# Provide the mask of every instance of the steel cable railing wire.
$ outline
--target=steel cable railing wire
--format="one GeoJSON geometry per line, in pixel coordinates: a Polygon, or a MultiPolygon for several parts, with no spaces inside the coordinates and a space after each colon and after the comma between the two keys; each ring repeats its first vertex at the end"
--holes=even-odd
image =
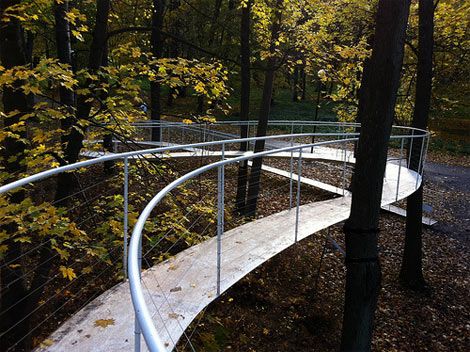
{"type": "MultiPolygon", "coordinates": [[[[152,245],[152,247],[144,253],[142,257],[145,258],[149,255],[152,250],[161,242],[161,240],[167,237],[171,230],[169,230],[156,244],[152,245]]],[[[284,184],[284,185],[278,187],[272,190],[271,190],[265,194],[263,194],[263,197],[269,195],[273,194],[279,190],[288,186],[288,184],[284,184]]],[[[203,213],[198,216],[190,225],[188,229],[188,230],[192,228],[205,214],[203,213]]],[[[177,243],[179,241],[184,237],[180,236],[177,241],[171,244],[171,245],[163,254],[169,253],[171,250],[177,243]]],[[[231,228],[235,228],[235,227],[240,225],[240,224],[233,221],[230,221],[226,219],[225,222],[227,225],[231,225],[231,228]]],[[[211,225],[211,223],[208,223],[205,228],[201,231],[200,230],[200,235],[204,235],[211,225]]],[[[207,197],[209,196],[208,194],[207,197]]]]}
{"type": "MultiPolygon", "coordinates": [[[[131,284],[131,293],[139,321],[143,330],[146,341],[150,348],[161,348],[158,346],[161,342],[156,331],[152,331],[152,326],[149,326],[147,318],[148,311],[146,311],[145,302],[142,295],[139,294],[139,283],[135,281],[136,275],[136,266],[131,262],[137,258],[135,251],[136,250],[135,241],[140,238],[139,231],[141,231],[146,220],[154,206],[158,204],[165,195],[184,181],[201,174],[206,171],[229,164],[268,155],[273,151],[267,151],[247,156],[241,156],[227,161],[223,160],[200,168],[191,172],[170,184],[157,194],[147,206],[141,214],[134,230],[131,242],[131,247],[129,253],[129,276],[131,284]]],[[[294,147],[277,149],[275,152],[298,150],[309,147],[327,144],[332,144],[332,142],[325,142],[312,145],[308,144],[301,147],[294,147]]],[[[355,141],[357,139],[345,139],[336,141],[342,143],[355,141]]]]}
{"type": "MultiPolygon", "coordinates": [[[[50,262],[59,256],[59,253],[56,252],[55,254],[50,256],[43,262],[37,264],[17,278],[9,282],[8,286],[2,287],[0,291],[0,295],[12,285],[20,280],[22,280],[27,277],[35,271],[40,267],[50,262]]],[[[0,270],[1,269],[13,263],[18,262],[24,257],[29,255],[38,250],[52,241],[52,237],[34,245],[35,246],[31,248],[27,250],[17,257],[6,262],[0,266],[0,270]]],[[[73,210],[83,206],[91,202],[91,200],[87,200],[86,202],[79,203],[75,205],[70,208],[63,211],[64,215],[68,213],[73,210]]],[[[83,191],[92,189],[95,186],[101,185],[104,182],[100,182],[96,184],[85,188],[81,191],[75,192],[74,195],[82,193],[83,191]]],[[[95,200],[104,195],[111,193],[112,188],[103,194],[100,194],[92,199],[95,200]]],[[[0,316],[8,311],[11,307],[7,308],[9,309],[0,312],[0,316]]],[[[22,217],[30,215],[34,212],[29,212],[22,217]]],[[[111,177],[112,178],[105,181],[109,181],[116,177],[111,177]]],[[[83,222],[76,224],[78,226],[83,222]]],[[[38,213],[38,210],[33,211],[38,213]]],[[[16,302],[19,303],[20,301],[16,302]]]]}
{"type": "MultiPolygon", "coordinates": [[[[61,275],[59,271],[53,276],[51,277],[44,283],[39,287],[35,288],[35,290],[30,292],[5,310],[1,312],[0,316],[4,314],[17,305],[26,300],[30,296],[43,287],[50,283],[61,275]]],[[[63,287],[61,291],[57,292],[52,296],[26,315],[21,321],[17,322],[18,324],[39,309],[44,305],[50,301],[61,292],[66,288],[70,286],[76,282],[71,280],[65,287],[63,287]]],[[[77,260],[72,266],[79,265],[80,263],[88,254],[87,253],[77,260]]],[[[5,335],[9,331],[15,327],[11,325],[8,330],[4,332],[2,332],[1,336],[5,335]]],[[[97,265],[102,261],[99,257],[91,266],[97,265]]],[[[110,251],[110,254],[114,252],[121,247],[116,247],[110,251]]],[[[77,278],[78,279],[86,274],[82,272],[77,278]]]]}
{"type": "MultiPolygon", "coordinates": [[[[30,270],[14,280],[9,283],[10,285],[26,277],[31,273],[35,271],[38,267],[57,258],[60,254],[56,253],[51,256],[44,262],[38,264],[30,270]]],[[[104,192],[88,200],[70,208],[63,213],[66,214],[71,211],[77,208],[85,205],[99,198],[107,195],[114,191],[112,188],[104,192]]],[[[9,265],[12,262],[17,261],[23,257],[29,254],[35,250],[50,242],[53,239],[48,239],[24,253],[21,256],[10,262],[3,264],[2,267],[9,265]]],[[[29,295],[24,297],[11,306],[7,307],[7,309],[0,312],[0,316],[8,312],[12,308],[16,305],[20,303],[24,300],[28,298],[28,296],[34,293],[34,291],[29,293],[29,295]]],[[[96,217],[100,214],[95,213],[83,220],[77,223],[78,227],[92,218],[96,217]]],[[[45,286],[60,275],[58,273],[48,280],[40,287],[36,288],[35,292],[36,291],[45,286]]],[[[72,266],[72,267],[83,261],[84,257],[78,259],[72,266]]],[[[10,288],[7,286],[0,291],[1,292],[8,290],[10,288]]],[[[120,175],[116,175],[106,180],[109,181],[120,175]]],[[[84,189],[89,190],[93,187],[91,186],[84,189]]],[[[74,193],[77,194],[83,193],[82,191],[74,193]]],[[[50,301],[52,297],[50,297],[46,302],[50,301]]],[[[69,282],[65,288],[70,286],[69,282]]],[[[103,184],[100,182],[94,185],[103,184]]],[[[4,333],[9,331],[13,327],[9,327],[11,328],[4,333]]],[[[117,247],[113,249],[114,252],[117,248],[117,247]]],[[[185,216],[189,215],[189,211],[186,215],[185,216]]],[[[77,279],[81,276],[81,274],[77,279]]],[[[55,297],[56,295],[52,296],[55,297]]]]}
{"type": "MultiPolygon", "coordinates": [[[[180,235],[178,239],[170,245],[170,247],[166,249],[166,252],[163,252],[163,255],[169,253],[176,244],[183,239],[183,235],[187,233],[207,214],[201,212],[191,223],[184,233],[180,235]]],[[[172,228],[173,229],[168,230],[164,235],[160,237],[156,243],[146,250],[142,257],[145,258],[164,240],[167,239],[170,234],[176,230],[172,228]]],[[[281,189],[288,187],[288,184],[284,184],[269,191],[259,196],[262,198],[275,193],[281,189]]],[[[226,225],[230,225],[229,228],[234,228],[241,224],[234,221],[226,219],[225,222],[226,225]]],[[[203,236],[212,224],[208,223],[202,231],[199,231],[199,235],[203,236]]],[[[202,199],[197,202],[200,202],[209,197],[215,195],[211,194],[206,194],[202,199]]],[[[194,211],[194,207],[183,216],[185,217],[194,211]]],[[[248,221],[242,216],[240,216],[240,219],[244,219],[244,222],[248,221]]],[[[211,179],[214,180],[214,178],[211,179]]]]}
{"type": "MultiPolygon", "coordinates": [[[[172,146],[139,150],[122,153],[118,153],[80,162],[72,165],[68,165],[55,169],[42,172],[0,187],[0,194],[4,193],[29,184],[63,172],[79,169],[107,161],[116,160],[123,160],[131,161],[135,158],[146,158],[147,155],[158,156],[162,153],[193,148],[197,157],[199,148],[207,149],[200,153],[205,156],[211,156],[211,151],[217,152],[217,148],[224,146],[233,146],[236,151],[239,143],[246,141],[253,143],[259,140],[265,140],[268,148],[274,149],[273,154],[284,149],[278,147],[283,144],[287,145],[290,140],[297,138],[297,143],[300,140],[311,137],[314,135],[323,138],[337,138],[354,137],[358,135],[357,133],[321,133],[315,134],[309,133],[281,134],[263,137],[235,138],[224,140],[214,140],[217,138],[225,138],[237,135],[223,132],[216,135],[208,129],[211,125],[204,124],[204,138],[214,139],[209,142],[201,142],[172,146]]],[[[186,127],[179,123],[168,124],[168,135],[177,140],[179,134],[169,130],[171,128],[178,128],[182,130],[186,127]]],[[[273,124],[274,125],[301,126],[306,125],[311,126],[315,126],[315,124],[299,122],[286,121],[273,124]]],[[[214,125],[222,127],[226,125],[238,127],[237,122],[230,122],[214,125]]],[[[83,189],[76,192],[73,196],[89,191],[91,186],[88,186],[83,189]]],[[[200,135],[200,126],[192,126],[195,133],[200,135]]],[[[232,159],[226,164],[239,162],[240,158],[234,157],[238,160],[232,159]]],[[[96,197],[85,200],[85,203],[92,203],[96,197]]],[[[396,139],[403,138],[409,138],[408,135],[395,136],[396,139]]],[[[333,128],[335,123],[322,124],[333,128]]],[[[246,156],[246,160],[256,158],[252,155],[246,156]]],[[[252,120],[247,124],[250,126],[255,124],[252,120]]],[[[90,219],[88,218],[81,221],[80,225],[90,219]]],[[[299,149],[298,145],[292,149],[299,149]]],[[[73,211],[74,205],[72,208],[67,210],[73,211]]],[[[347,126],[355,126],[353,123],[347,126]]],[[[335,128],[339,129],[338,123],[335,128]]],[[[410,131],[405,129],[399,131],[410,131]]],[[[266,156],[270,155],[268,150],[266,156]]],[[[331,144],[329,140],[326,144],[331,144]]],[[[422,152],[422,156],[427,154],[422,152]]],[[[357,140],[353,138],[352,141],[357,140]]]]}
{"type": "MultiPolygon", "coordinates": [[[[147,149],[101,156],[101,157],[83,161],[43,171],[7,184],[0,187],[0,195],[26,185],[52,176],[60,173],[74,170],[109,161],[124,159],[131,159],[138,156],[144,156],[147,154],[159,154],[178,150],[184,147],[186,148],[190,147],[195,148],[200,147],[235,143],[239,143],[244,141],[271,140],[285,138],[307,136],[312,136],[313,134],[287,134],[281,135],[259,137],[239,138],[228,140],[205,142],[193,143],[182,146],[173,146],[147,149]]],[[[341,134],[335,133],[323,133],[318,135],[328,137],[336,136],[341,134]]],[[[358,136],[358,133],[349,133],[345,136],[358,136]]],[[[405,138],[408,136],[400,136],[405,138]]]]}
{"type": "MultiPolygon", "coordinates": [[[[14,345],[9,347],[6,351],[12,351],[20,342],[28,337],[33,331],[37,330],[40,326],[51,318],[64,307],[74,299],[70,300],[67,300],[44,319],[39,323],[29,330],[27,334],[16,341],[14,345]]],[[[109,265],[106,269],[103,270],[95,277],[91,280],[95,281],[101,277],[105,274],[111,269],[113,268],[113,265],[109,265]]],[[[111,274],[105,283],[106,285],[110,283],[114,279],[111,274]]],[[[83,307],[99,295],[93,296],[89,299],[83,305],[83,307]]],[[[89,286],[85,285],[80,288],[79,293],[86,289],[89,286]]],[[[118,259],[113,262],[113,264],[117,263],[118,259]]]]}
{"type": "MultiPolygon", "coordinates": [[[[186,275],[193,266],[195,262],[195,258],[194,257],[190,264],[182,274],[176,281],[175,286],[179,286],[182,281],[186,275]]],[[[158,282],[157,287],[161,288],[165,282],[171,275],[166,275],[165,279],[159,283],[154,271],[150,271],[154,280],[158,282]]],[[[159,312],[163,304],[162,302],[160,306],[157,305],[152,296],[150,296],[151,301],[156,309],[154,314],[160,314],[159,312]]],[[[171,309],[173,314],[175,314],[174,310],[166,297],[166,294],[161,290],[161,295],[165,297],[165,302],[171,309]]],[[[208,223],[202,233],[203,235],[208,230],[211,224],[208,223]]],[[[146,261],[147,267],[151,266],[147,260],[145,254],[141,257],[146,261]]],[[[229,221],[226,221],[226,224],[233,225],[234,229],[238,224],[233,224],[229,221]]],[[[170,339],[172,339],[171,334],[167,331],[170,339]]],[[[175,340],[171,342],[175,345],[175,340]]],[[[284,185],[280,187],[285,187],[288,185],[284,185]]],[[[145,286],[145,281],[142,281],[144,284],[145,286]]],[[[225,251],[229,250],[228,247],[225,251]]],[[[161,317],[162,321],[164,319],[161,317]]],[[[180,326],[181,330],[183,328],[180,326]]],[[[184,333],[184,328],[183,331],[184,333]]]]}

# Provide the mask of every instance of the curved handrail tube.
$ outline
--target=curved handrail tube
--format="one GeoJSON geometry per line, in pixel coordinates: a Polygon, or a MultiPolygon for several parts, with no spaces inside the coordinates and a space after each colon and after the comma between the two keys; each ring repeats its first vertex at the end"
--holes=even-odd
{"type": "MultiPolygon", "coordinates": [[[[212,163],[196,169],[186,174],[175,180],[166,186],[146,204],[147,205],[141,213],[134,227],[130,242],[128,260],[128,273],[131,295],[137,318],[143,332],[145,340],[150,351],[155,352],[162,352],[167,350],[161,344],[161,340],[153,323],[143,295],[140,279],[139,243],[142,239],[142,232],[146,222],[153,210],[167,194],[188,180],[210,170],[226,165],[257,158],[277,153],[288,152],[296,150],[300,151],[306,148],[357,141],[358,137],[330,141],[326,141],[314,143],[292,146],[245,155],[212,163]]],[[[414,135],[416,136],[392,136],[395,138],[422,138],[423,136],[414,135]]]]}
{"type": "MultiPolygon", "coordinates": [[[[291,152],[291,158],[301,158],[301,151],[305,148],[309,148],[337,144],[345,145],[344,151],[346,151],[346,143],[357,141],[360,134],[355,132],[345,132],[345,128],[361,126],[357,123],[341,123],[326,121],[306,121],[278,120],[269,122],[269,126],[334,126],[338,128],[335,133],[288,133],[260,137],[236,138],[229,138],[231,135],[223,131],[209,130],[211,132],[221,133],[216,138],[224,138],[220,140],[175,145],[116,153],[112,153],[95,158],[43,171],[5,185],[0,186],[0,194],[2,194],[61,173],[74,170],[109,161],[122,160],[126,162],[129,158],[190,148],[201,148],[213,146],[219,146],[225,150],[225,146],[237,144],[242,142],[271,141],[280,140],[284,142],[301,137],[328,137],[330,140],[313,143],[299,144],[282,147],[271,145],[271,149],[256,153],[246,153],[206,165],[192,171],[172,182],[155,195],[142,212],[139,217],[132,233],[127,261],[131,295],[136,315],[148,347],[152,351],[167,351],[153,323],[152,318],[147,307],[140,280],[141,269],[140,265],[139,250],[144,226],[152,211],[155,207],[169,192],[188,180],[207,171],[229,164],[233,164],[243,161],[284,152],[291,152]],[[300,152],[296,155],[292,155],[295,150],[300,152]]],[[[138,128],[149,128],[157,126],[166,128],[177,127],[193,127],[199,132],[196,128],[230,125],[238,126],[243,125],[256,125],[258,121],[226,121],[218,123],[201,123],[187,124],[180,122],[140,122],[133,124],[138,128]]],[[[411,127],[403,126],[392,126],[397,134],[391,136],[390,140],[402,140],[401,146],[403,150],[404,139],[410,139],[423,138],[424,142],[429,136],[429,132],[411,127]]],[[[424,158],[424,143],[422,143],[420,160],[424,158]]],[[[417,170],[418,175],[421,170],[417,170]]]]}
{"type": "MultiPolygon", "coordinates": [[[[300,133],[298,134],[288,134],[258,137],[241,138],[226,140],[220,140],[207,142],[203,142],[173,146],[146,149],[128,152],[119,153],[115,153],[87,160],[74,163],[43,171],[7,184],[0,187],[0,194],[2,194],[36,181],[65,172],[81,168],[108,161],[123,159],[139,155],[152,154],[172,151],[184,148],[202,147],[223,144],[239,143],[246,141],[267,140],[283,138],[308,137],[315,136],[323,137],[344,136],[359,136],[359,133],[300,133]]],[[[422,131],[425,135],[403,135],[391,136],[390,139],[415,138],[420,138],[424,136],[428,136],[429,132],[417,129],[418,131],[422,131]]]]}
{"type": "MultiPolygon", "coordinates": [[[[245,141],[268,140],[273,139],[302,137],[315,135],[316,136],[332,136],[358,136],[358,133],[324,133],[318,134],[309,133],[305,134],[289,134],[269,136],[259,137],[240,138],[227,140],[221,140],[188,144],[147,149],[120,153],[114,153],[96,158],[58,167],[44,171],[35,174],[7,184],[0,187],[0,194],[1,194],[26,185],[60,173],[74,170],[80,168],[89,166],[107,161],[123,159],[139,155],[152,154],[172,151],[187,148],[193,148],[225,144],[239,143],[245,141]]],[[[405,138],[410,136],[402,136],[405,138]]]]}
{"type": "MultiPolygon", "coordinates": [[[[146,121],[136,122],[132,125],[139,126],[145,126],[152,127],[156,125],[160,125],[165,126],[170,125],[170,126],[174,125],[179,126],[179,125],[194,126],[206,126],[229,125],[257,125],[259,121],[255,120],[244,121],[240,120],[236,120],[232,121],[222,121],[203,123],[205,122],[198,122],[187,124],[182,122],[168,121],[146,121]]],[[[288,126],[295,125],[306,125],[310,126],[321,125],[344,126],[351,127],[360,127],[360,123],[354,122],[345,122],[323,121],[294,120],[293,120],[272,120],[268,121],[268,125],[276,126],[279,125],[284,125],[288,126]]],[[[419,131],[425,133],[429,132],[425,130],[409,126],[405,126],[393,125],[391,129],[399,129],[412,130],[419,131]]]]}

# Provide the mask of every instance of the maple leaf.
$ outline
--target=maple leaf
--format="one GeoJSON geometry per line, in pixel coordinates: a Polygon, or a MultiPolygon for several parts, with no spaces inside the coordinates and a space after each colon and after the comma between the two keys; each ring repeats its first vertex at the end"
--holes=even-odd
{"type": "Polygon", "coordinates": [[[63,266],[60,266],[59,270],[60,270],[63,276],[63,278],[68,278],[70,281],[77,277],[73,269],[72,268],[68,268],[63,266]]]}
{"type": "Polygon", "coordinates": [[[111,318],[112,319],[100,319],[96,320],[94,325],[97,327],[100,327],[105,328],[111,325],[113,325],[115,324],[115,320],[111,318]]]}

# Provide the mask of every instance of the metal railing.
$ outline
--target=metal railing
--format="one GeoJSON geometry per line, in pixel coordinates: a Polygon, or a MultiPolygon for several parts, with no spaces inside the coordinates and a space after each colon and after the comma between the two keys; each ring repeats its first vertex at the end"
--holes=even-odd
{"type": "MultiPolygon", "coordinates": [[[[69,207],[63,210],[64,214],[72,219],[75,211],[89,207],[106,194],[108,186],[119,181],[115,186],[122,185],[122,249],[112,248],[114,256],[122,252],[123,278],[129,273],[129,280],[136,313],[137,328],[136,349],[140,346],[140,327],[151,351],[167,350],[159,341],[158,334],[149,316],[139,279],[142,266],[142,230],[152,211],[169,192],[183,183],[212,170],[217,170],[217,176],[212,182],[217,183],[217,209],[216,232],[218,247],[218,255],[215,264],[217,276],[217,294],[220,294],[221,270],[221,246],[224,229],[225,213],[227,205],[224,186],[225,180],[225,168],[229,165],[262,157],[284,154],[289,160],[289,208],[296,208],[296,237],[298,228],[301,191],[301,174],[308,168],[303,165],[304,156],[318,148],[336,145],[341,145],[335,157],[336,165],[327,166],[341,171],[337,186],[346,196],[347,176],[352,174],[350,163],[353,151],[352,145],[357,139],[357,133],[353,132],[359,125],[352,123],[345,124],[326,122],[284,121],[270,121],[270,133],[281,133],[262,137],[254,136],[256,122],[252,121],[244,122],[236,121],[211,124],[196,124],[188,125],[176,122],[163,122],[158,124],[145,122],[134,125],[138,134],[146,135],[139,130],[149,130],[157,126],[161,129],[163,140],[168,146],[115,153],[110,153],[91,159],[41,172],[0,187],[0,196],[19,189],[25,189],[32,194],[44,187],[42,183],[60,174],[85,169],[91,173],[95,165],[111,161],[120,161],[121,172],[97,182],[91,181],[91,185],[79,187],[70,197],[83,197],[77,204],[70,202],[69,207]],[[130,203],[131,178],[135,176],[134,164],[148,157],[147,163],[151,165],[154,158],[164,158],[177,151],[186,152],[189,156],[217,158],[221,160],[195,169],[170,183],[151,199],[140,214],[134,229],[129,250],[128,245],[129,220],[130,208],[137,206],[130,203]],[[256,142],[262,140],[266,141],[266,152],[241,154],[237,152],[240,143],[247,142],[251,149],[256,142]],[[249,126],[249,138],[238,138],[239,129],[242,124],[249,126]],[[294,160],[297,160],[297,188],[294,196],[294,160]],[[316,139],[321,141],[315,143],[308,142],[316,139]],[[317,131],[309,134],[309,129],[317,131]]],[[[406,127],[394,126],[391,142],[400,146],[397,160],[390,158],[389,162],[398,164],[398,176],[396,192],[396,200],[398,200],[402,168],[415,168],[418,174],[422,174],[429,136],[427,132],[406,127]],[[411,152],[407,158],[404,154],[408,140],[408,149],[419,148],[419,160],[414,161],[411,152]]],[[[84,216],[83,212],[78,213],[75,223],[78,228],[91,229],[96,226],[97,216],[91,208],[89,216],[84,216]]],[[[22,257],[31,256],[38,248],[49,244],[52,236],[23,250],[22,257]]],[[[0,263],[4,267],[20,261],[24,258],[14,258],[8,262],[0,263]]],[[[134,148],[148,145],[149,141],[136,141],[134,148]]],[[[52,275],[45,285],[54,284],[58,274],[52,275]]],[[[79,180],[86,179],[87,172],[74,174],[79,180]]],[[[100,261],[93,257],[89,266],[100,265],[100,261]]],[[[61,285],[61,292],[68,291],[71,283],[61,285]]],[[[83,306],[96,296],[92,295],[83,300],[83,306]]],[[[104,273],[100,272],[94,279],[101,280],[104,273]]],[[[420,181],[420,177],[416,177],[416,188],[420,181]]],[[[29,334],[40,326],[33,326],[29,334]]],[[[51,302],[52,296],[42,301],[51,302]]],[[[53,310],[53,315],[62,307],[53,310]]],[[[27,314],[33,315],[37,310],[27,314]]]]}
{"type": "MultiPolygon", "coordinates": [[[[340,140],[312,143],[295,146],[274,149],[249,155],[239,156],[228,160],[224,159],[225,141],[222,141],[222,160],[199,168],[188,173],[167,185],[150,201],[140,215],[134,228],[131,240],[128,259],[130,290],[139,327],[136,331],[136,350],[140,349],[140,333],[142,332],[149,350],[158,352],[167,350],[152,321],[152,317],[146,303],[141,282],[141,263],[142,259],[141,244],[144,226],[152,211],[170,192],[186,182],[204,173],[214,169],[218,169],[217,236],[217,259],[215,265],[217,274],[216,293],[220,296],[221,248],[222,237],[224,232],[224,167],[228,165],[281,153],[291,152],[291,161],[296,150],[298,163],[295,227],[295,241],[296,243],[299,223],[300,197],[302,165],[302,153],[304,149],[342,144],[343,160],[342,182],[343,194],[346,187],[345,175],[347,162],[346,151],[346,143],[355,142],[359,138],[346,138],[340,140]]],[[[420,131],[419,136],[414,134],[414,129],[411,136],[397,135],[391,137],[391,141],[400,140],[400,156],[389,161],[398,160],[398,173],[396,187],[395,200],[399,200],[399,189],[405,140],[423,139],[420,143],[421,148],[416,177],[415,189],[417,188],[421,179],[420,175],[423,169],[425,152],[429,138],[427,131],[420,131]]],[[[292,204],[292,185],[290,191],[290,204],[292,204]]],[[[407,166],[411,164],[411,151],[407,166]]],[[[290,171],[292,182],[292,161],[290,171]]],[[[357,126],[351,123],[348,127],[357,126]]],[[[305,134],[304,136],[310,137],[313,135],[305,134]]]]}

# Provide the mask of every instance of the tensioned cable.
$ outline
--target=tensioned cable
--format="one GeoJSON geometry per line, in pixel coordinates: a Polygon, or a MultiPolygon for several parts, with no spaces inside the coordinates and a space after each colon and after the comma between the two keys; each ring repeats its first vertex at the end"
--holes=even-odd
{"type": "MultiPolygon", "coordinates": [[[[157,285],[160,289],[163,295],[168,306],[171,310],[173,314],[175,314],[174,310],[172,306],[169,302],[161,287],[165,283],[167,279],[170,275],[166,275],[166,276],[161,283],[158,280],[155,273],[151,269],[153,280],[157,281],[157,285]]],[[[151,302],[152,302],[156,310],[156,312],[152,317],[158,312],[159,316],[161,316],[160,310],[165,303],[166,302],[162,302],[158,308],[154,300],[152,295],[150,295],[151,302]]],[[[180,283],[182,279],[186,274],[192,267],[194,265],[195,259],[193,259],[190,266],[181,276],[176,285],[176,287],[180,283]]],[[[176,344],[167,328],[165,324],[164,325],[166,330],[168,334],[174,345],[176,344]]],[[[209,223],[202,232],[203,235],[212,224],[209,223]]],[[[185,331],[178,320],[178,324],[184,335],[185,331]]],[[[150,291],[147,286],[144,279],[142,280],[148,291],[150,291]]],[[[145,257],[144,258],[149,266],[149,264],[145,257]]],[[[164,320],[162,317],[162,323],[164,320]]]]}
{"type": "MultiPolygon", "coordinates": [[[[166,239],[170,232],[173,231],[177,231],[173,228],[167,231],[164,236],[157,241],[150,249],[148,249],[144,256],[148,255],[153,249],[165,239],[166,239]]],[[[194,227],[194,226],[198,220],[206,214],[203,213],[199,215],[197,219],[192,222],[190,226],[184,233],[184,234],[189,233],[189,230],[194,227]]],[[[280,189],[288,186],[288,184],[285,184],[273,190],[271,190],[264,195],[266,195],[271,194],[275,192],[280,189]]],[[[187,216],[197,208],[191,208],[191,210],[187,212],[184,216],[185,217],[187,216]]],[[[212,195],[208,194],[207,194],[199,201],[201,202],[208,197],[212,195]]],[[[253,185],[256,185],[262,183],[261,179],[253,185]]],[[[239,209],[244,209],[249,205],[244,205],[244,206],[239,209]]],[[[217,178],[217,174],[215,177],[211,177],[210,179],[214,179],[217,178]]],[[[262,171],[258,172],[261,173],[262,171]]]]}
{"type": "MultiPolygon", "coordinates": [[[[9,310],[17,305],[29,297],[33,294],[38,290],[42,288],[55,279],[61,274],[59,272],[50,278],[44,283],[30,292],[5,310],[2,311],[0,315],[2,315],[9,311],[9,310]]],[[[77,260],[71,267],[80,263],[85,257],[89,255],[87,252],[86,254],[77,260]]],[[[46,301],[31,312],[26,316],[23,320],[27,317],[33,313],[38,309],[44,304],[48,302],[46,301]]],[[[110,253],[112,253],[118,249],[121,249],[121,247],[114,247],[116,248],[112,249],[110,253]]],[[[100,260],[100,258],[98,258],[93,265],[96,265],[100,260]]],[[[10,327],[10,329],[0,335],[1,336],[3,336],[6,332],[10,331],[12,327],[10,327]]],[[[72,283],[76,282],[75,281],[71,281],[66,287],[72,283]]],[[[54,297],[58,294],[56,293],[55,295],[51,297],[48,301],[53,297],[54,297]]],[[[82,273],[78,278],[84,275],[84,273],[82,273]]]]}
{"type": "MultiPolygon", "coordinates": [[[[196,261],[196,258],[194,258],[190,265],[180,277],[177,281],[175,285],[178,286],[184,278],[189,270],[191,269],[196,261]]],[[[165,280],[162,282],[157,282],[158,286],[162,292],[165,298],[166,302],[170,309],[174,312],[174,310],[169,302],[167,297],[166,297],[164,292],[162,290],[162,285],[165,281],[165,280]]],[[[160,308],[157,307],[156,303],[153,299],[151,296],[151,298],[152,302],[158,312],[159,315],[162,316],[161,315],[160,311],[161,307],[164,303],[161,304],[160,308]]],[[[149,290],[148,286],[145,284],[145,280],[143,280],[147,290],[149,290]]],[[[156,280],[155,273],[152,271],[155,281],[156,280]]],[[[261,243],[255,248],[261,247],[262,243],[261,243]]],[[[267,230],[261,233],[261,234],[269,232],[267,230]]],[[[173,339],[172,338],[170,334],[170,339],[173,339]]],[[[171,275],[167,275],[167,279],[169,276],[171,275]]],[[[165,323],[165,329],[167,330],[165,323]]],[[[175,344],[173,340],[172,340],[173,344],[175,344]]],[[[283,187],[287,186],[288,185],[284,185],[283,187]]],[[[242,256],[246,254],[245,252],[242,256]]],[[[186,336],[185,334],[186,338],[189,338],[186,336]]],[[[190,338],[188,341],[190,342],[190,338]]]]}
{"type": "MultiPolygon", "coordinates": [[[[183,334],[190,344],[192,347],[192,345],[187,336],[185,330],[182,326],[174,309],[167,296],[163,290],[156,276],[154,275],[153,275],[158,287],[160,290],[161,294],[164,298],[167,304],[170,309],[172,314],[176,315],[176,321],[183,334]]],[[[148,266],[148,262],[146,258],[142,258],[147,262],[148,266]]],[[[154,303],[153,297],[151,297],[151,301],[154,303]]],[[[144,279],[143,281],[144,285],[146,285],[144,279]]],[[[194,348],[193,346],[193,351],[195,351],[194,348]]],[[[147,289],[149,292],[148,288],[147,289]]]]}
{"type": "MultiPolygon", "coordinates": [[[[29,330],[27,334],[23,336],[19,341],[18,339],[14,345],[9,347],[10,348],[6,351],[11,351],[13,347],[14,348],[22,341],[26,338],[34,331],[44,323],[52,317],[73,299],[69,299],[71,300],[68,300],[38,324],[36,326],[29,330]]],[[[107,272],[113,266],[109,266],[108,268],[104,270],[97,276],[93,279],[95,281],[107,272]]],[[[79,291],[80,292],[89,286],[84,285],[79,291]]],[[[113,280],[113,277],[110,277],[106,283],[106,284],[113,280]]],[[[90,302],[91,300],[95,298],[94,296],[93,298],[86,302],[84,306],[90,302]]]]}

